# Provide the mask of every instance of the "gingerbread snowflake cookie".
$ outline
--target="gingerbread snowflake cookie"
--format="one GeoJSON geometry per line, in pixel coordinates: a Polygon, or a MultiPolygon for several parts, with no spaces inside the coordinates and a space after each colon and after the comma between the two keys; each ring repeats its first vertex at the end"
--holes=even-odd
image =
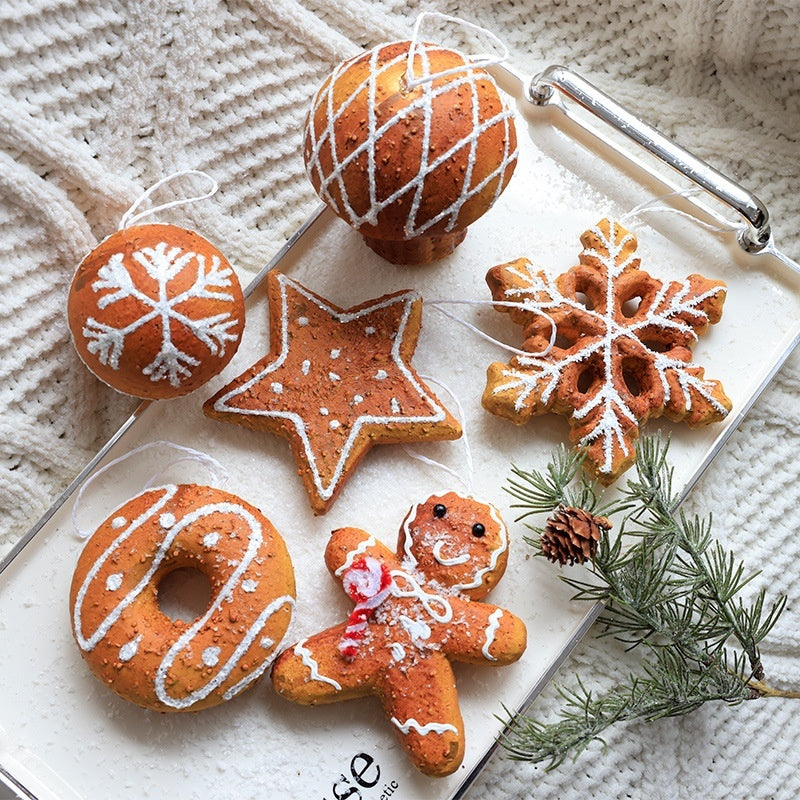
{"type": "Polygon", "coordinates": [[[693,363],[691,345],[711,324],[719,322],[726,293],[725,284],[693,273],[685,281],[664,283],[640,269],[636,236],[617,223],[605,219],[583,234],[579,265],[552,279],[523,259],[495,267],[486,275],[494,300],[519,303],[519,307],[497,306],[523,328],[524,348],[531,356],[515,356],[509,364],[494,363],[489,366],[482,402],[487,410],[521,425],[534,415],[552,412],[567,416],[573,443],[586,448],[586,464],[604,484],[611,483],[633,463],[640,424],[660,415],[695,427],[722,420],[732,407],[719,381],[706,379],[703,368],[693,363]],[[553,325],[558,335],[549,351],[553,325]]]}
{"type": "Polygon", "coordinates": [[[315,514],[325,513],[367,451],[375,444],[458,439],[462,432],[459,424],[424,383],[410,364],[421,328],[422,298],[412,290],[387,295],[346,310],[338,307],[275,270],[266,277],[270,320],[270,353],[214,395],[204,405],[205,415],[288,438],[315,514]]]}
{"type": "Polygon", "coordinates": [[[325,554],[326,565],[357,605],[347,621],[301,641],[280,655],[273,668],[272,681],[279,694],[300,704],[313,705],[372,695],[378,696],[395,731],[414,765],[424,773],[440,777],[454,772],[463,760],[465,737],[451,660],[493,666],[507,665],[519,659],[526,647],[526,628],[521,620],[506,610],[481,601],[501,578],[507,563],[508,534],[496,508],[449,492],[412,508],[402,525],[396,555],[366,531],[347,527],[333,532],[325,554]]]}

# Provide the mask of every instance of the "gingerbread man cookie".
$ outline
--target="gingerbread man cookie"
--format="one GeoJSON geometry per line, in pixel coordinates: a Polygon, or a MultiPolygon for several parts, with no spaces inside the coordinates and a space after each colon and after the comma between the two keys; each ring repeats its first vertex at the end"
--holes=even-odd
{"type": "Polygon", "coordinates": [[[386,714],[414,765],[425,774],[442,777],[455,771],[463,760],[465,737],[451,660],[493,666],[507,665],[519,659],[526,647],[525,623],[506,610],[481,601],[501,578],[507,563],[508,533],[495,507],[449,492],[412,507],[401,528],[396,555],[366,531],[350,527],[334,531],[325,552],[326,565],[357,605],[347,621],[301,641],[281,654],[273,668],[272,681],[279,694],[300,704],[313,705],[372,695],[379,696],[386,714]]]}

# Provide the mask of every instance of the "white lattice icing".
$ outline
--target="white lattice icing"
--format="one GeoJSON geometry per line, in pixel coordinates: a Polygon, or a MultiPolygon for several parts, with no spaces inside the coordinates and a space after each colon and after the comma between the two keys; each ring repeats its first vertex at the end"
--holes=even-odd
{"type": "MultiPolygon", "coordinates": [[[[462,207],[493,181],[497,181],[492,204],[503,190],[503,174],[517,158],[517,150],[510,151],[510,127],[513,114],[504,104],[500,112],[483,121],[479,119],[480,105],[478,83],[489,84],[500,94],[494,81],[484,70],[478,70],[462,57],[463,71],[442,81],[425,81],[410,93],[411,100],[378,125],[376,102],[378,87],[385,72],[406,61],[407,49],[380,65],[384,44],[370,50],[368,75],[362,82],[353,85],[351,93],[334,109],[334,91],[353,61],[346,61],[336,67],[329,80],[314,97],[307,130],[311,148],[306,167],[310,179],[317,185],[320,196],[354,227],[377,224],[380,212],[406,195],[413,193],[403,231],[406,238],[421,236],[442,220],[446,220],[446,232],[456,228],[462,207]],[[422,117],[421,159],[418,170],[409,180],[384,197],[379,197],[376,176],[380,166],[376,151],[381,138],[397,126],[422,117]],[[472,109],[472,127],[468,133],[431,158],[430,140],[433,127],[440,123],[435,112],[435,98],[462,87],[469,87],[470,99],[464,102],[472,109]],[[464,148],[469,156],[458,196],[444,208],[428,219],[418,217],[427,179],[464,148]],[[366,128],[365,138],[342,159],[337,151],[335,131],[338,122],[365,89],[367,93],[366,128]],[[504,149],[498,166],[473,185],[472,180],[481,135],[495,126],[503,126],[504,149]],[[343,177],[349,165],[365,160],[369,205],[361,214],[355,210],[343,177]],[[326,145],[331,154],[332,168],[326,173],[319,156],[326,145]],[[321,131],[316,130],[315,123],[318,110],[324,110],[325,124],[321,131]]],[[[418,78],[431,77],[430,54],[443,48],[431,44],[418,43],[418,78]]]]}
{"type": "MultiPolygon", "coordinates": [[[[78,645],[85,651],[90,652],[103,640],[128,607],[135,603],[169,555],[170,548],[178,535],[199,520],[219,512],[237,517],[244,526],[244,549],[232,572],[210,603],[209,608],[169,647],[157,669],[154,681],[155,695],[163,704],[173,708],[184,709],[203,699],[229,678],[272,615],[285,606],[294,606],[294,598],[287,594],[272,600],[242,634],[232,654],[221,664],[208,664],[210,651],[207,647],[199,657],[206,667],[220,667],[206,683],[184,697],[175,698],[169,694],[167,680],[169,669],[179,654],[191,650],[195,638],[224,603],[231,602],[238,589],[245,590],[243,576],[256,557],[263,540],[261,523],[242,505],[228,501],[205,504],[177,520],[171,512],[162,512],[178,491],[178,486],[169,485],[160,488],[153,502],[117,536],[90,567],[77,593],[73,611],[73,627],[78,645]],[[157,518],[161,521],[165,515],[173,517],[171,526],[160,526],[161,540],[146,572],[135,586],[117,602],[92,633],[85,635],[82,616],[83,606],[91,585],[105,564],[113,560],[125,547],[126,541],[149,520],[157,518]]],[[[262,674],[269,664],[269,659],[263,662],[222,695],[228,699],[262,674]]],[[[139,645],[137,643],[120,655],[121,660],[131,660],[139,645]]]]}
{"type": "Polygon", "coordinates": [[[594,249],[584,249],[584,254],[597,260],[607,271],[605,307],[602,311],[587,308],[579,300],[562,295],[555,280],[536,273],[529,263],[522,269],[507,267],[525,285],[504,291],[505,299],[519,302],[524,309],[544,313],[557,308],[573,308],[582,315],[589,315],[603,334],[599,336],[588,336],[584,346],[557,360],[545,357],[517,356],[516,363],[525,370],[510,366],[502,371],[505,381],[493,386],[493,395],[509,390],[516,393],[515,410],[521,411],[529,397],[543,382],[547,385],[541,393],[541,403],[547,404],[568,368],[575,363],[587,363],[596,353],[603,359],[602,386],[572,415],[577,420],[583,419],[598,407],[604,411],[576,446],[585,447],[597,440],[602,440],[604,462],[598,466],[601,472],[610,473],[612,469],[614,442],[626,455],[631,452],[620,423],[620,417],[637,423],[636,416],[613,383],[612,356],[621,341],[629,338],[649,352],[664,392],[664,404],[668,403],[672,392],[667,374],[677,377],[685,409],[692,408],[692,391],[703,398],[723,417],[729,412],[713,395],[712,385],[690,373],[697,367],[694,363],[669,357],[668,353],[652,351],[637,335],[646,328],[672,329],[697,340],[695,330],[679,318],[682,314],[706,323],[709,317],[700,307],[705,300],[725,291],[721,285],[692,296],[689,281],[681,282],[680,289],[667,299],[669,284],[662,284],[643,318],[620,324],[615,317],[615,286],[617,280],[636,258],[633,251],[625,258],[621,258],[623,251],[635,238],[630,233],[616,240],[617,224],[612,221],[607,236],[599,225],[590,230],[608,250],[606,255],[594,249]]]}
{"type": "MultiPolygon", "coordinates": [[[[353,448],[365,425],[436,423],[446,420],[446,411],[430,393],[402,358],[400,350],[405,330],[418,295],[414,290],[382,299],[356,311],[338,311],[283,274],[276,275],[280,288],[281,349],[275,360],[240,385],[221,395],[214,403],[213,408],[219,412],[284,419],[290,422],[299,436],[316,491],[323,500],[329,500],[337,490],[353,448]],[[319,470],[315,447],[321,446],[309,435],[306,415],[316,413],[326,416],[331,412],[325,405],[314,410],[310,405],[302,411],[291,410],[287,407],[276,409],[262,408],[242,408],[235,404],[236,398],[247,395],[254,386],[266,380],[285,363],[290,350],[288,288],[297,293],[340,324],[369,319],[374,313],[395,305],[402,306],[402,314],[393,338],[390,355],[397,379],[407,382],[428,409],[430,413],[394,414],[389,406],[384,413],[356,413],[349,420],[348,434],[339,451],[337,463],[330,479],[326,482],[319,470]]],[[[347,406],[354,409],[364,398],[354,391],[356,385],[363,390],[364,381],[362,375],[359,379],[353,378],[354,386],[342,386],[347,382],[343,379],[337,382],[337,394],[352,390],[353,401],[347,406]]],[[[314,365],[306,359],[309,370],[323,370],[327,377],[328,365],[314,365]]],[[[386,370],[378,370],[375,379],[380,380],[388,377],[386,370]]],[[[286,389],[281,397],[290,398],[290,392],[286,389]]]]}
{"type": "Polygon", "coordinates": [[[210,268],[206,271],[205,256],[161,241],[154,247],[145,247],[132,253],[130,258],[142,267],[146,273],[157,285],[156,297],[152,297],[135,283],[125,263],[125,253],[115,253],[98,271],[98,277],[91,284],[94,293],[110,289],[97,300],[97,307],[102,310],[122,300],[135,299],[142,309],[142,315],[122,328],[99,321],[90,315],[81,332],[87,340],[87,350],[96,355],[101,363],[117,370],[128,336],[150,322],[156,321],[160,325],[161,341],[159,351],[151,362],[142,368],[142,373],[154,382],[166,380],[176,388],[193,373],[191,368],[199,365],[199,360],[180,349],[174,340],[172,328],[178,326],[187,330],[214,355],[224,356],[227,343],[238,341],[238,334],[230,330],[240,324],[230,310],[203,317],[191,317],[181,305],[195,299],[234,302],[234,295],[224,290],[232,285],[233,272],[230,267],[222,267],[219,256],[213,255],[210,268]],[[170,296],[169,282],[192,263],[196,264],[197,274],[193,284],[187,289],[170,296]]]}
{"type": "Polygon", "coordinates": [[[430,733],[441,734],[447,732],[458,734],[458,729],[453,725],[449,723],[431,722],[423,724],[419,722],[413,717],[403,722],[392,716],[391,721],[403,734],[408,735],[412,729],[421,735],[426,735],[430,733]]]}

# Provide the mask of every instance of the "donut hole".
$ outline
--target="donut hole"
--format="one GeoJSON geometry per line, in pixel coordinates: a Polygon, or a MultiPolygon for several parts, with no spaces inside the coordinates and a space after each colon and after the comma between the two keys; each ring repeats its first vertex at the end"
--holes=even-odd
{"type": "Polygon", "coordinates": [[[191,567],[180,567],[173,570],[162,577],[157,586],[157,601],[160,611],[173,621],[192,622],[201,616],[208,608],[211,602],[212,588],[209,580],[205,573],[198,569],[191,567]]]}

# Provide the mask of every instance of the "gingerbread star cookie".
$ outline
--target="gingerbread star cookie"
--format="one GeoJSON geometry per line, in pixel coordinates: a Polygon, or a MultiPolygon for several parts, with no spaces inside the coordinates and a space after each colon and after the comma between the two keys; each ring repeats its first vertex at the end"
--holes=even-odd
{"type": "Polygon", "coordinates": [[[300,641],[280,655],[273,668],[272,681],[279,694],[302,705],[314,705],[376,694],[399,740],[415,766],[427,775],[442,776],[455,772],[464,757],[465,735],[451,660],[490,666],[503,666],[518,660],[527,646],[524,622],[506,610],[481,601],[502,577],[507,561],[508,535],[495,507],[449,492],[413,507],[402,524],[396,555],[366,531],[347,527],[333,532],[324,557],[327,567],[356,605],[347,621],[300,641]]]}
{"type": "Polygon", "coordinates": [[[523,327],[523,349],[531,354],[514,356],[509,364],[497,362],[489,365],[482,403],[487,410],[521,425],[534,415],[552,412],[566,416],[573,442],[586,451],[585,465],[606,485],[612,482],[633,463],[640,426],[650,419],[662,416],[695,427],[723,420],[732,406],[719,381],[706,378],[702,367],[692,361],[692,345],[707,328],[720,320],[726,293],[725,284],[694,273],[682,281],[663,282],[640,269],[636,236],[616,222],[605,219],[583,234],[579,265],[552,279],[523,259],[492,268],[486,277],[494,299],[507,303],[497,308],[523,327]]]}
{"type": "Polygon", "coordinates": [[[410,364],[421,328],[422,298],[414,291],[395,292],[344,311],[276,270],[266,276],[270,323],[270,353],[210,398],[202,407],[207,416],[288,438],[315,514],[326,512],[364,455],[374,444],[450,440],[460,437],[460,425],[423,382],[410,364]]]}

